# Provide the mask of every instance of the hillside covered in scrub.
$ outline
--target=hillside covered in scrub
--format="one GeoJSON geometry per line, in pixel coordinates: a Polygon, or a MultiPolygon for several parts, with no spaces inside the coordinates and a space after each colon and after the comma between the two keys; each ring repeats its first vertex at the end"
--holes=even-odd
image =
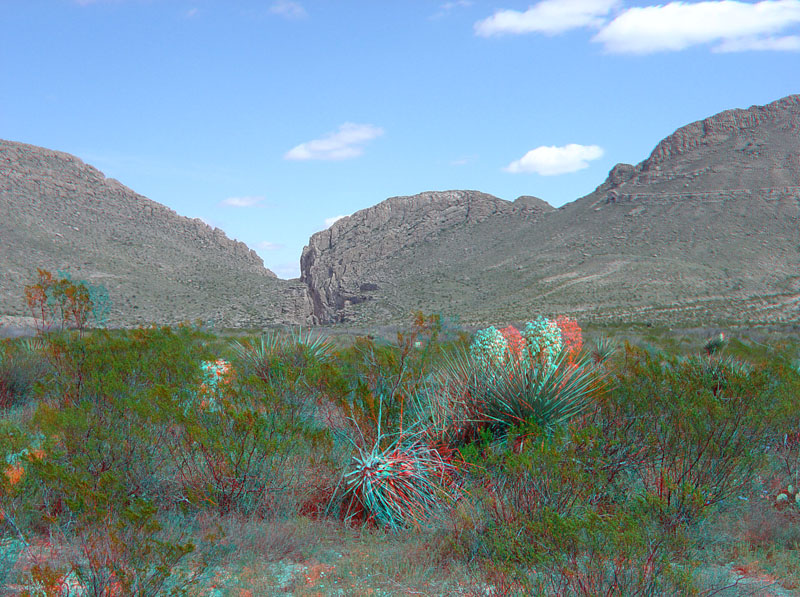
{"type": "Polygon", "coordinates": [[[190,220],[137,194],[71,155],[8,141],[0,142],[0,299],[0,316],[28,316],[21,289],[36,276],[35,267],[64,271],[110,290],[112,325],[209,320],[226,327],[261,327],[272,324],[397,324],[416,308],[480,325],[500,320],[521,321],[531,313],[570,313],[595,322],[620,321],[679,325],[727,321],[792,323],[800,319],[800,100],[795,94],[764,106],[727,111],[688,125],[658,143],[649,157],[637,165],[618,164],[595,192],[557,209],[532,196],[511,202],[476,191],[427,192],[408,197],[394,197],[342,219],[311,237],[301,256],[301,279],[279,280],[250,248],[197,220],[190,220]]]}

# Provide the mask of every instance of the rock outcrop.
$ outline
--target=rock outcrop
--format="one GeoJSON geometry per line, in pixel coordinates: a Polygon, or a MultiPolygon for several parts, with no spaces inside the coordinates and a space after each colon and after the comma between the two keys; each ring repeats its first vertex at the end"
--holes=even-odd
{"type": "Polygon", "coordinates": [[[304,288],[279,279],[263,265],[261,258],[243,243],[228,238],[222,230],[208,226],[200,220],[182,217],[167,207],[143,197],[70,154],[19,143],[0,141],[0,261],[3,273],[0,283],[2,315],[26,315],[21,289],[36,277],[36,267],[67,270],[75,277],[108,287],[113,305],[110,323],[120,325],[144,322],[169,323],[198,319],[212,320],[221,325],[257,325],[269,323],[306,323],[311,311],[304,288]]]}
{"type": "Polygon", "coordinates": [[[781,191],[796,192],[800,173],[800,95],[793,95],[764,106],[754,106],[748,109],[729,110],[682,127],[659,143],[648,158],[636,166],[619,164],[611,172],[607,180],[592,196],[597,199],[598,191],[611,201],[629,200],[636,197],[713,193],[720,190],[760,192],[781,191]]]}
{"type": "Polygon", "coordinates": [[[397,257],[411,252],[421,244],[435,240],[453,230],[460,230],[489,219],[510,215],[522,219],[534,219],[553,208],[540,199],[526,197],[513,203],[476,191],[445,191],[441,192],[427,192],[412,196],[394,197],[335,222],[331,227],[313,235],[301,255],[301,280],[307,284],[314,310],[315,320],[320,323],[340,322],[346,319],[345,312],[351,306],[373,299],[387,281],[386,263],[397,257]]]}

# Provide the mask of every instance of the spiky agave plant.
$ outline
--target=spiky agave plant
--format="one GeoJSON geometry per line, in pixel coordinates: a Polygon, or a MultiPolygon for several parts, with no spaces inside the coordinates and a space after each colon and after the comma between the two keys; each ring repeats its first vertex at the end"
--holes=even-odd
{"type": "Polygon", "coordinates": [[[297,332],[292,334],[292,339],[295,345],[304,347],[308,352],[310,357],[321,362],[326,362],[330,360],[334,351],[334,347],[326,337],[321,335],[315,336],[310,329],[304,334],[300,327],[297,332]]]}
{"type": "MultiPolygon", "coordinates": [[[[345,520],[350,520],[359,513],[358,506],[367,513],[369,519],[395,530],[412,525],[424,525],[435,512],[454,499],[454,493],[449,487],[456,466],[445,460],[437,451],[421,441],[421,432],[409,433],[382,434],[379,425],[377,437],[372,446],[359,445],[347,438],[358,453],[352,457],[352,468],[343,475],[339,485],[344,481],[345,489],[343,496],[347,504],[345,520]]],[[[338,485],[330,504],[339,489],[338,485]]]]}
{"type": "Polygon", "coordinates": [[[597,368],[590,355],[584,353],[573,359],[566,350],[560,350],[548,364],[534,364],[529,367],[512,370],[502,368],[498,370],[496,381],[489,386],[488,399],[482,406],[482,415],[493,430],[503,435],[512,427],[531,421],[547,432],[567,422],[587,408],[593,394],[605,387],[605,374],[597,368]]]}
{"type": "Polygon", "coordinates": [[[482,413],[482,406],[490,398],[489,389],[495,379],[497,367],[487,366],[485,360],[463,350],[445,356],[441,368],[426,379],[421,391],[413,395],[414,414],[429,442],[440,445],[451,446],[460,444],[474,436],[476,429],[484,420],[482,413]]]}
{"type": "Polygon", "coordinates": [[[261,335],[259,339],[253,342],[247,341],[243,343],[238,341],[233,341],[231,347],[234,353],[245,363],[250,366],[258,377],[265,381],[269,381],[270,377],[269,373],[271,361],[281,348],[281,339],[277,332],[269,332],[261,335]]]}

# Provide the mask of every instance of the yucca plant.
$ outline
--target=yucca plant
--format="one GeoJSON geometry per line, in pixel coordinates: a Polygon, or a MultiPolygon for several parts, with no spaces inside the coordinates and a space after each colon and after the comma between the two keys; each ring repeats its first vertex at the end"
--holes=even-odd
{"type": "Polygon", "coordinates": [[[457,353],[446,360],[442,370],[427,381],[424,391],[415,396],[416,414],[430,440],[452,445],[476,439],[479,429],[489,427],[496,438],[503,438],[511,428],[529,421],[549,431],[583,411],[589,403],[591,395],[605,386],[605,376],[586,353],[575,358],[564,348],[549,362],[532,362],[523,366],[509,367],[499,366],[490,370],[465,353],[457,353]]]}
{"type": "Polygon", "coordinates": [[[328,362],[331,358],[333,353],[334,347],[326,337],[321,335],[315,336],[310,329],[304,335],[300,327],[296,333],[292,332],[291,338],[294,344],[307,350],[309,357],[320,362],[328,362]]]}
{"type": "Polygon", "coordinates": [[[496,381],[489,386],[488,399],[482,406],[482,414],[492,430],[504,434],[512,427],[528,422],[534,423],[546,431],[550,431],[579,414],[589,405],[592,395],[603,388],[606,378],[597,368],[589,355],[583,354],[571,359],[567,351],[561,350],[553,359],[549,366],[533,366],[511,370],[503,368],[499,369],[496,381]]]}
{"type": "Polygon", "coordinates": [[[704,381],[704,385],[710,389],[716,395],[727,389],[732,380],[746,378],[753,372],[753,368],[750,364],[731,357],[710,358],[706,356],[693,355],[678,359],[675,364],[687,377],[698,377],[704,381]]]}
{"type": "Polygon", "coordinates": [[[260,336],[258,340],[252,342],[248,341],[243,342],[233,341],[231,346],[234,353],[245,363],[250,366],[258,377],[265,381],[269,381],[270,375],[270,364],[272,359],[278,352],[281,348],[282,344],[280,337],[276,332],[268,332],[260,336]]]}
{"type": "Polygon", "coordinates": [[[368,519],[394,530],[412,525],[421,526],[438,510],[454,499],[454,492],[449,488],[455,466],[446,460],[434,449],[424,443],[420,432],[407,433],[382,434],[379,426],[376,440],[371,447],[360,445],[347,438],[358,453],[352,457],[352,469],[343,475],[331,500],[331,505],[343,480],[346,488],[343,497],[346,502],[345,520],[349,521],[361,512],[366,513],[368,519]]]}
{"type": "Polygon", "coordinates": [[[611,358],[617,349],[617,344],[614,340],[607,336],[601,336],[596,340],[594,349],[592,352],[592,356],[594,360],[598,365],[602,365],[611,358]]]}
{"type": "Polygon", "coordinates": [[[323,336],[315,336],[310,330],[304,334],[301,327],[288,338],[276,332],[268,332],[260,336],[258,340],[241,342],[235,340],[231,346],[233,351],[240,359],[253,368],[255,374],[265,381],[272,380],[271,370],[275,367],[275,357],[284,356],[299,348],[305,351],[309,359],[322,363],[329,361],[333,352],[333,345],[323,336]]]}
{"type": "Polygon", "coordinates": [[[461,445],[475,438],[482,419],[480,406],[489,398],[489,390],[495,371],[485,366],[484,361],[462,349],[444,357],[440,368],[425,380],[420,391],[412,395],[412,415],[418,422],[428,442],[440,446],[452,446],[461,445]]]}

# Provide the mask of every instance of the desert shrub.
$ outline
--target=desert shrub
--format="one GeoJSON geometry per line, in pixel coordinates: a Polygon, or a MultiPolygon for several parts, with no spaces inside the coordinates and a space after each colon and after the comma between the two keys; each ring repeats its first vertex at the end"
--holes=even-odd
{"type": "Polygon", "coordinates": [[[531,559],[536,574],[528,585],[538,594],[561,595],[633,595],[688,594],[693,592],[690,571],[673,565],[674,552],[682,550],[681,539],[660,537],[648,520],[635,515],[623,514],[600,516],[594,512],[577,517],[561,517],[545,510],[522,534],[530,540],[537,539],[538,545],[531,559]]]}
{"type": "Polygon", "coordinates": [[[165,412],[166,419],[172,422],[166,443],[175,467],[174,473],[181,494],[194,508],[210,508],[222,515],[235,511],[244,514],[274,515],[297,482],[299,471],[314,465],[315,459],[325,460],[322,455],[330,451],[330,434],[294,417],[292,405],[269,391],[256,378],[234,381],[217,399],[216,408],[205,407],[197,401],[165,412]]]}
{"type": "Polygon", "coordinates": [[[748,367],[723,363],[709,366],[694,359],[685,360],[664,355],[657,355],[626,345],[624,366],[615,379],[617,386],[599,418],[604,418],[611,441],[641,448],[630,466],[640,497],[658,513],[663,523],[670,528],[700,519],[708,510],[741,490],[757,469],[763,454],[763,435],[766,428],[769,380],[762,370],[750,372],[748,367]],[[619,425],[627,420],[635,423],[619,425]]]}
{"type": "MultiPolygon", "coordinates": [[[[507,589],[507,594],[566,595],[620,595],[693,594],[691,568],[682,556],[686,549],[686,538],[681,534],[664,535],[646,512],[624,511],[600,513],[590,508],[579,508],[560,513],[544,505],[528,511],[527,515],[495,518],[484,522],[461,539],[472,541],[472,547],[466,551],[470,560],[495,584],[507,589]]],[[[494,500],[490,494],[482,500],[494,500]]]]}
{"type": "MultiPolygon", "coordinates": [[[[53,454],[54,463],[63,468],[65,476],[84,480],[90,486],[99,475],[107,472],[115,474],[131,494],[169,504],[176,499],[167,474],[170,464],[165,442],[172,422],[164,415],[176,409],[186,389],[199,387],[200,373],[198,363],[205,354],[203,335],[182,326],[177,329],[163,328],[143,329],[121,332],[98,331],[83,339],[68,335],[49,336],[46,341],[56,364],[50,377],[39,389],[43,399],[33,423],[45,436],[58,438],[58,451],[53,454]]],[[[45,484],[41,491],[51,493],[50,501],[59,500],[66,488],[45,484]]]]}
{"type": "Polygon", "coordinates": [[[52,544],[54,558],[63,561],[60,566],[52,566],[49,560],[37,564],[30,572],[30,584],[34,586],[48,585],[55,576],[62,586],[67,585],[77,594],[104,597],[128,595],[155,596],[165,594],[183,595],[198,573],[197,567],[191,575],[177,565],[196,549],[192,541],[186,541],[183,533],[169,533],[158,520],[154,506],[146,501],[136,501],[123,506],[117,504],[118,512],[110,508],[105,510],[103,518],[94,524],[83,526],[78,530],[66,532],[52,544]]]}
{"type": "Polygon", "coordinates": [[[35,383],[43,379],[48,368],[48,364],[42,352],[43,344],[35,339],[29,339],[20,341],[13,341],[5,340],[0,343],[0,410],[22,405],[28,403],[33,397],[33,390],[35,383]]]}
{"type": "Polygon", "coordinates": [[[484,505],[491,523],[499,525],[518,522],[546,508],[561,515],[567,515],[588,505],[598,480],[591,477],[579,451],[580,446],[573,442],[571,430],[561,428],[548,434],[531,422],[512,428],[504,443],[495,442],[490,430],[483,430],[482,440],[464,447],[459,451],[465,463],[464,472],[472,486],[479,485],[486,498],[484,505]]]}

